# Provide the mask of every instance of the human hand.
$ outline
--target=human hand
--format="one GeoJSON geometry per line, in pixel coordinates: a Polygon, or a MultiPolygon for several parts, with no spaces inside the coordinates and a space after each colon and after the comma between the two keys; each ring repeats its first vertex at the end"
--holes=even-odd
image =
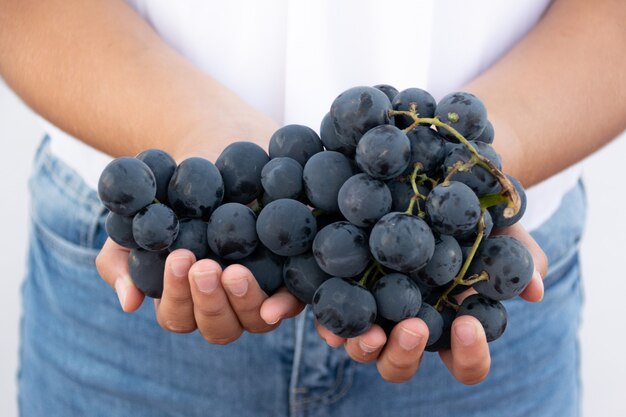
{"type": "MultiPolygon", "coordinates": [[[[408,381],[418,370],[429,334],[426,324],[420,318],[409,318],[397,324],[393,329],[388,339],[380,325],[375,325],[363,334],[355,338],[347,339],[337,336],[322,326],[316,323],[318,335],[333,347],[344,346],[350,357],[357,362],[366,363],[376,361],[379,373],[386,381],[398,383],[408,381]]],[[[488,374],[490,367],[490,354],[484,330],[478,320],[470,316],[462,316],[455,319],[452,326],[451,349],[439,352],[441,359],[455,378],[465,384],[475,384],[481,382],[488,374]]],[[[521,241],[529,250],[533,257],[535,271],[529,284],[520,296],[530,302],[542,301],[544,290],[542,277],[547,273],[547,258],[536,242],[520,224],[516,224],[493,234],[507,234],[521,241]]],[[[476,291],[469,290],[457,296],[459,302],[476,291]]]]}

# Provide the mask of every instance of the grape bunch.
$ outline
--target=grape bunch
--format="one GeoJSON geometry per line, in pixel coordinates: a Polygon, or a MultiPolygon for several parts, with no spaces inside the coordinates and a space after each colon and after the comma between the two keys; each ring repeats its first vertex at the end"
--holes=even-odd
{"type": "Polygon", "coordinates": [[[252,142],[236,142],[226,147],[215,163],[196,157],[177,163],[162,150],[150,149],[134,157],[115,158],[103,171],[98,186],[100,200],[110,210],[105,227],[110,238],[130,250],[129,265],[134,284],[148,296],[158,298],[162,295],[164,262],[169,252],[183,247],[193,252],[197,259],[211,258],[224,267],[235,262],[248,267],[268,296],[283,286],[304,303],[311,304],[317,320],[336,335],[350,339],[365,332],[376,322],[388,332],[397,322],[414,316],[423,319],[431,331],[426,350],[435,351],[449,348],[451,322],[459,315],[473,315],[483,325],[489,342],[501,337],[507,325],[507,313],[501,301],[518,296],[529,283],[534,269],[531,253],[518,241],[507,235],[493,235],[491,231],[512,225],[522,217],[526,203],[525,191],[516,179],[503,173],[500,158],[492,146],[494,131],[484,106],[476,96],[462,91],[449,94],[437,103],[429,93],[416,87],[400,91],[389,85],[351,87],[338,96],[321,122],[320,135],[306,125],[287,125],[277,130],[269,140],[269,153],[252,142]],[[477,293],[458,303],[455,296],[472,287],[477,293]]]}

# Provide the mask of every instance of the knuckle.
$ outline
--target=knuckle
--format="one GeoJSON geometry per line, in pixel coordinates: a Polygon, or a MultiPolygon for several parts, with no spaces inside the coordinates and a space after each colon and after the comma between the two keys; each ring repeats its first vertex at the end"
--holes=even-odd
{"type": "Polygon", "coordinates": [[[225,303],[219,303],[221,304],[211,306],[204,304],[195,304],[195,315],[208,319],[213,319],[225,316],[228,310],[228,305],[225,303]]]}
{"type": "Polygon", "coordinates": [[[404,372],[412,369],[417,365],[417,361],[412,361],[407,358],[400,355],[393,354],[389,354],[387,358],[387,362],[393,369],[404,372]]]}
{"type": "Polygon", "coordinates": [[[191,303],[192,299],[190,293],[186,292],[168,290],[167,286],[163,291],[162,300],[163,302],[174,305],[183,305],[191,303]]]}

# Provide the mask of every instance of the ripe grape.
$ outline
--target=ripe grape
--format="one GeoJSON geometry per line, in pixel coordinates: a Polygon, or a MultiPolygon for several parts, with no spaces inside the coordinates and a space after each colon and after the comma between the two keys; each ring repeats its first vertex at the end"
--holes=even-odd
{"type": "Polygon", "coordinates": [[[410,160],[411,154],[411,146],[408,136],[395,126],[389,125],[382,125],[374,128],[365,133],[357,145],[355,160],[360,169],[372,177],[379,179],[385,180],[393,178],[401,174],[406,170],[410,160]]]}
{"type": "Polygon", "coordinates": [[[165,204],[167,201],[168,185],[177,167],[175,160],[167,153],[158,149],[148,149],[138,154],[136,158],[144,162],[150,169],[155,177],[156,185],[156,199],[160,202],[165,204]]]}
{"type": "Polygon", "coordinates": [[[340,153],[332,151],[325,151],[312,156],[304,167],[303,172],[303,178],[306,194],[308,198],[315,207],[327,211],[334,212],[339,211],[339,208],[337,199],[339,190],[345,181],[352,176],[355,172],[350,160],[340,153]]]}
{"type": "Polygon", "coordinates": [[[487,342],[493,341],[499,338],[505,331],[507,324],[507,313],[505,308],[500,302],[488,298],[480,294],[475,294],[466,297],[460,306],[457,316],[468,315],[475,317],[481,324],[485,332],[487,342]]]}
{"type": "Polygon", "coordinates": [[[416,163],[420,163],[422,166],[421,172],[429,172],[441,165],[446,155],[446,149],[444,140],[439,133],[427,126],[420,125],[414,128],[406,134],[410,142],[411,152],[410,161],[408,166],[403,175],[411,175],[414,169],[416,163]]]}
{"type": "Polygon", "coordinates": [[[282,257],[273,253],[262,245],[258,245],[255,251],[248,256],[239,260],[239,263],[249,269],[255,278],[262,290],[269,296],[275,293],[283,284],[283,276],[282,272],[284,261],[282,257]]]}
{"type": "Polygon", "coordinates": [[[152,203],[156,195],[156,180],[150,168],[143,162],[135,158],[129,157],[123,157],[115,159],[108,164],[103,171],[99,179],[98,186],[98,195],[104,206],[111,211],[122,216],[133,216],[143,208],[152,203]]]}
{"type": "Polygon", "coordinates": [[[416,315],[420,309],[422,302],[421,294],[419,288],[410,278],[403,274],[397,273],[392,273],[384,276],[375,282],[371,290],[376,302],[378,315],[392,321],[397,322],[416,315]]]}
{"type": "Polygon", "coordinates": [[[349,178],[340,189],[338,195],[338,204],[341,212],[347,220],[357,226],[364,227],[368,227],[373,225],[384,215],[390,211],[392,203],[391,193],[386,184],[381,181],[372,178],[365,174],[358,174],[349,178]]]}
{"type": "Polygon", "coordinates": [[[370,255],[367,244],[367,236],[365,232],[357,227],[347,222],[339,222],[328,225],[318,232],[313,243],[313,253],[317,262],[321,269],[329,274],[339,277],[353,277],[362,272],[366,267],[370,259],[370,255]]]}
{"type": "Polygon", "coordinates": [[[430,220],[431,227],[438,232],[447,235],[458,236],[475,229],[480,218],[481,213],[480,202],[474,192],[465,184],[455,181],[450,181],[448,185],[442,184],[435,187],[429,194],[426,201],[425,207],[430,220]]]}
{"type": "Polygon", "coordinates": [[[228,260],[238,260],[244,258],[252,253],[255,249],[258,243],[258,238],[256,230],[256,217],[253,211],[247,206],[237,203],[227,203],[220,206],[214,211],[209,220],[207,226],[207,241],[212,251],[221,257],[228,260]]]}
{"type": "Polygon", "coordinates": [[[411,278],[432,287],[445,285],[451,282],[459,272],[461,268],[463,260],[461,248],[454,237],[444,235],[440,235],[436,241],[434,253],[430,261],[420,270],[411,274],[411,278]]]}
{"type": "Polygon", "coordinates": [[[504,218],[504,211],[507,206],[506,202],[489,208],[488,211],[490,213],[493,220],[493,226],[496,228],[502,228],[510,226],[518,222],[524,215],[527,204],[527,198],[523,187],[519,181],[511,175],[506,175],[518,192],[521,201],[520,208],[517,214],[516,214],[510,218],[504,218]]]}
{"type": "MultiPolygon", "coordinates": [[[[475,165],[471,169],[457,172],[450,176],[452,180],[461,182],[467,185],[479,196],[496,192],[500,186],[498,180],[487,170],[481,166],[475,165]]],[[[471,154],[464,145],[460,144],[454,147],[444,160],[444,165],[448,171],[457,163],[466,163],[471,159],[471,154]]],[[[501,170],[501,161],[499,156],[491,145],[481,142],[471,142],[478,153],[488,159],[501,170]]]]}
{"type": "Polygon", "coordinates": [[[456,310],[448,305],[444,305],[443,309],[439,312],[441,316],[443,323],[441,335],[434,343],[430,343],[426,346],[425,350],[431,352],[435,352],[450,349],[451,345],[451,332],[452,324],[456,316],[456,310]]]}
{"type": "Polygon", "coordinates": [[[322,283],[315,293],[313,299],[313,312],[318,322],[323,326],[338,336],[345,338],[357,337],[367,331],[375,321],[377,313],[376,301],[371,293],[365,288],[353,280],[343,278],[333,277],[322,283]]]}
{"type": "Polygon", "coordinates": [[[377,84],[379,85],[374,85],[373,87],[383,92],[387,96],[390,101],[392,101],[399,91],[394,87],[390,85],[384,84],[377,84]]]}
{"type": "Polygon", "coordinates": [[[132,228],[133,216],[122,216],[110,211],[106,218],[105,227],[108,236],[115,242],[120,245],[129,249],[133,249],[140,248],[133,237],[132,228]]]}
{"type": "MultiPolygon", "coordinates": [[[[485,106],[475,95],[465,92],[456,92],[447,95],[436,105],[435,116],[445,123],[452,127],[468,140],[473,140],[479,137],[487,125],[487,112],[485,106]]],[[[444,128],[438,128],[439,132],[450,141],[457,142],[456,138],[444,128]]]]}
{"type": "Polygon", "coordinates": [[[310,157],[315,154],[323,151],[322,143],[319,137],[315,131],[307,126],[293,124],[284,126],[275,131],[270,139],[269,146],[269,157],[272,159],[279,157],[288,157],[293,159],[303,167],[310,157]]]}
{"type": "Polygon", "coordinates": [[[207,240],[207,224],[199,219],[184,218],[179,221],[179,231],[177,236],[173,243],[170,245],[169,250],[171,252],[177,249],[186,249],[192,252],[197,260],[206,258],[209,254],[209,248],[207,240]]]}
{"type": "MultiPolygon", "coordinates": [[[[411,104],[415,104],[418,116],[422,118],[432,118],[434,115],[436,106],[436,102],[432,95],[424,90],[417,88],[409,88],[399,92],[393,99],[392,104],[393,110],[406,111],[410,110],[411,104]]],[[[402,116],[395,116],[395,125],[401,129],[405,129],[413,123],[413,119],[408,116],[400,115],[402,116]]]]}
{"type": "Polygon", "coordinates": [[[303,170],[302,166],[294,159],[287,157],[277,157],[269,161],[263,168],[261,172],[261,182],[266,195],[270,196],[272,200],[283,198],[297,199],[301,195],[303,188],[302,174],[303,170]]]}
{"type": "Polygon", "coordinates": [[[310,210],[303,204],[297,201],[288,199],[280,199],[272,202],[265,206],[259,214],[257,219],[256,228],[258,236],[262,243],[270,250],[280,256],[295,256],[306,252],[310,249],[317,230],[315,219],[310,210]]]}
{"type": "Polygon", "coordinates": [[[136,242],[141,248],[151,251],[159,251],[167,249],[175,240],[179,230],[179,222],[174,212],[168,206],[161,204],[151,204],[137,213],[133,219],[132,226],[133,236],[136,242]]]}
{"type": "Polygon", "coordinates": [[[416,316],[424,321],[427,326],[429,330],[429,336],[425,346],[430,346],[438,340],[441,336],[443,331],[444,323],[442,316],[434,307],[426,303],[422,303],[421,307],[416,316]]]}
{"type": "MultiPolygon", "coordinates": [[[[411,184],[406,178],[395,178],[386,183],[391,193],[392,199],[392,204],[391,211],[396,211],[403,212],[407,210],[410,205],[411,198],[415,195],[411,184]]],[[[423,196],[427,196],[429,192],[430,192],[426,186],[417,184],[417,188],[419,193],[423,196]]],[[[420,210],[425,211],[425,200],[420,198],[416,201],[419,206],[420,210]]]]}
{"type": "Polygon", "coordinates": [[[332,277],[322,270],[317,263],[312,252],[307,252],[303,254],[287,258],[283,268],[283,278],[285,285],[290,293],[306,304],[311,304],[313,299],[314,294],[321,284],[332,277]]]}
{"type": "Polygon", "coordinates": [[[223,179],[224,185],[224,200],[227,202],[234,202],[244,204],[249,204],[258,197],[260,197],[263,191],[261,183],[261,171],[265,165],[269,160],[267,153],[259,146],[255,143],[242,141],[232,143],[226,147],[216,161],[215,165],[219,170],[223,179]]]}
{"type": "Polygon", "coordinates": [[[166,259],[169,253],[167,250],[156,252],[148,251],[141,249],[134,249],[129,252],[128,260],[129,272],[133,282],[138,289],[147,296],[153,298],[161,298],[163,290],[163,285],[164,271],[166,259]]]}
{"type": "Polygon", "coordinates": [[[488,120],[485,128],[479,137],[475,139],[475,141],[480,142],[488,143],[489,144],[493,143],[494,137],[495,136],[494,129],[492,123],[488,120]]]}
{"type": "Polygon", "coordinates": [[[185,160],[180,163],[170,181],[168,188],[168,200],[171,207],[179,217],[200,218],[207,221],[213,211],[222,201],[224,194],[224,184],[219,171],[210,161],[199,157],[193,157],[185,160]]]}
{"type": "Polygon", "coordinates": [[[326,150],[339,152],[349,157],[353,156],[356,149],[356,145],[343,144],[337,137],[331,118],[330,113],[327,113],[322,120],[320,127],[320,138],[326,150]]]}

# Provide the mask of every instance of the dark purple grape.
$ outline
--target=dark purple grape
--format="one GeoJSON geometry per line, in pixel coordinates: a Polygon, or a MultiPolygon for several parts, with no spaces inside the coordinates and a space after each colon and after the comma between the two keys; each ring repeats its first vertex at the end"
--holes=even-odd
{"type": "Polygon", "coordinates": [[[320,138],[326,150],[331,151],[336,151],[341,153],[351,158],[354,154],[356,149],[356,145],[352,145],[341,143],[337,137],[329,112],[324,117],[321,123],[320,130],[320,138]]]}
{"type": "Polygon", "coordinates": [[[376,319],[377,311],[376,302],[372,294],[365,288],[353,280],[342,278],[333,277],[322,283],[315,293],[313,299],[313,312],[318,322],[339,337],[348,338],[356,337],[366,332],[372,325],[376,319]]]}
{"type": "Polygon", "coordinates": [[[307,252],[310,248],[317,232],[316,222],[314,217],[308,207],[298,201],[287,199],[280,199],[272,202],[265,206],[259,214],[257,220],[256,229],[260,240],[271,251],[281,256],[294,256],[307,252]]]}
{"type": "Polygon", "coordinates": [[[136,242],[141,248],[151,251],[161,251],[166,249],[173,243],[177,236],[179,229],[179,222],[174,212],[168,207],[162,204],[151,204],[135,215],[132,226],[133,236],[136,242]]]}
{"type": "Polygon", "coordinates": [[[249,269],[252,273],[262,290],[269,296],[275,293],[283,284],[283,273],[282,271],[284,262],[283,258],[273,253],[260,244],[252,254],[238,261],[242,265],[249,269]]]}
{"type": "Polygon", "coordinates": [[[488,298],[480,294],[469,295],[461,304],[457,316],[469,315],[476,318],[481,324],[485,332],[487,342],[491,342],[499,338],[505,331],[507,324],[507,313],[505,308],[502,303],[488,298]]]}
{"type": "MultiPolygon", "coordinates": [[[[447,95],[437,104],[435,114],[442,122],[447,124],[452,127],[468,140],[473,140],[479,137],[487,125],[487,112],[485,106],[475,95],[464,92],[456,92],[447,95]]],[[[456,138],[444,128],[438,128],[439,132],[450,141],[457,142],[456,138]]]]}
{"type": "Polygon", "coordinates": [[[253,211],[248,207],[242,204],[236,203],[227,203],[220,206],[214,211],[209,220],[207,226],[207,239],[210,249],[219,256],[228,260],[239,260],[251,254],[257,246],[259,240],[256,231],[256,217],[253,211]]]}
{"type": "Polygon", "coordinates": [[[479,137],[474,140],[478,142],[483,142],[489,144],[493,143],[494,138],[495,134],[494,129],[492,123],[488,120],[485,128],[479,137]]]}
{"type": "MultiPolygon", "coordinates": [[[[422,118],[431,118],[434,116],[436,105],[435,99],[427,91],[417,88],[408,88],[398,93],[393,99],[392,104],[394,110],[403,111],[409,111],[411,104],[415,104],[418,116],[422,118]]],[[[395,116],[395,125],[401,129],[405,129],[413,123],[413,119],[408,116],[395,116]]]]}
{"type": "Polygon", "coordinates": [[[527,204],[527,199],[525,191],[523,187],[519,181],[511,175],[506,175],[519,193],[521,201],[520,209],[517,214],[510,218],[504,218],[504,211],[507,206],[506,202],[489,208],[488,211],[490,213],[493,220],[493,226],[496,228],[501,228],[508,227],[518,222],[523,216],[525,212],[527,204]]]}
{"type": "MultiPolygon", "coordinates": [[[[392,204],[391,211],[403,212],[407,210],[410,204],[410,200],[415,195],[411,184],[408,179],[403,179],[397,178],[386,183],[391,193],[392,199],[392,204]]],[[[430,191],[426,186],[417,184],[417,188],[419,193],[423,196],[427,196],[430,191]]],[[[425,209],[425,200],[419,198],[416,203],[423,212],[425,209]]]]}
{"type": "Polygon", "coordinates": [[[423,220],[415,216],[404,213],[392,212],[381,218],[372,229],[369,240],[370,250],[375,259],[383,265],[397,271],[408,273],[424,267],[433,256],[435,245],[435,241],[430,228],[423,220]]]}
{"type": "Polygon", "coordinates": [[[348,146],[356,146],[364,134],[371,129],[377,126],[390,123],[389,112],[392,108],[391,103],[385,93],[375,88],[371,87],[360,86],[351,88],[340,94],[333,102],[330,110],[331,120],[335,130],[338,140],[342,143],[348,146]]]}
{"type": "Polygon", "coordinates": [[[303,254],[287,258],[283,268],[283,278],[285,285],[290,293],[306,304],[311,304],[315,292],[321,284],[332,277],[320,268],[311,251],[303,254]]]}
{"type": "Polygon", "coordinates": [[[494,300],[504,300],[512,298],[518,295],[526,288],[532,277],[534,270],[534,265],[532,255],[522,243],[510,236],[495,236],[487,239],[481,244],[469,267],[467,275],[479,274],[484,271],[488,274],[490,279],[476,283],[473,287],[476,291],[494,300]]]}
{"type": "MultiPolygon", "coordinates": [[[[471,169],[454,173],[451,177],[452,180],[461,182],[469,186],[479,197],[488,194],[496,192],[500,187],[498,180],[487,170],[481,166],[475,165],[471,169]]],[[[458,162],[465,163],[470,160],[471,154],[463,144],[457,144],[446,157],[444,161],[444,165],[448,171],[458,162]]],[[[491,145],[483,142],[471,142],[478,153],[491,161],[496,166],[500,169],[502,168],[500,157],[491,145]]]]}
{"type": "Polygon", "coordinates": [[[419,311],[416,316],[424,321],[427,326],[429,330],[429,336],[427,341],[426,346],[429,346],[436,342],[441,336],[443,331],[444,323],[443,319],[441,315],[433,306],[423,302],[419,311]]]}
{"type": "Polygon", "coordinates": [[[144,162],[151,169],[156,181],[156,199],[163,204],[167,204],[168,190],[168,185],[177,167],[175,160],[167,153],[158,149],[148,149],[138,154],[136,158],[144,162]]]}
{"type": "Polygon", "coordinates": [[[450,349],[451,345],[451,332],[452,324],[456,316],[456,310],[446,304],[439,313],[440,313],[443,323],[441,335],[435,342],[426,346],[425,350],[431,352],[435,352],[450,349]]]}
{"type": "Polygon", "coordinates": [[[390,101],[392,101],[399,91],[394,87],[390,85],[384,84],[377,84],[379,85],[374,85],[373,87],[383,92],[388,97],[390,101]]]}
{"type": "Polygon", "coordinates": [[[180,218],[201,218],[207,221],[213,211],[222,201],[224,194],[224,184],[219,171],[210,161],[199,157],[193,157],[185,160],[180,163],[170,181],[168,188],[168,200],[171,207],[180,218]]]}
{"type": "Polygon", "coordinates": [[[419,125],[407,133],[410,143],[411,151],[411,155],[409,164],[403,175],[411,175],[414,169],[416,163],[420,163],[422,166],[421,172],[429,172],[441,165],[446,155],[446,143],[439,133],[427,126],[419,125]]]}
{"type": "Polygon", "coordinates": [[[346,219],[357,226],[364,227],[373,226],[381,217],[389,212],[392,204],[392,200],[390,190],[384,182],[372,178],[365,174],[358,174],[349,178],[343,185],[339,191],[338,198],[339,209],[346,219]]]}
{"type": "Polygon", "coordinates": [[[266,195],[270,196],[272,200],[283,198],[297,199],[302,194],[303,188],[303,182],[302,178],[303,170],[302,166],[296,161],[288,157],[276,157],[268,162],[263,168],[261,172],[261,182],[266,195]]]}
{"type": "Polygon", "coordinates": [[[436,231],[442,234],[456,236],[475,230],[481,215],[480,203],[475,193],[465,184],[455,181],[450,181],[448,185],[441,184],[433,188],[427,198],[425,207],[430,220],[431,227],[436,231]]]}
{"type": "Polygon", "coordinates": [[[391,273],[380,278],[372,287],[371,291],[376,301],[377,309],[377,315],[392,321],[397,322],[416,315],[420,309],[422,303],[422,299],[420,291],[416,284],[406,275],[398,273],[391,273]]]}
{"type": "Polygon", "coordinates": [[[122,216],[110,211],[106,218],[105,227],[107,234],[113,241],[122,246],[129,249],[134,249],[139,248],[139,246],[134,239],[132,231],[132,226],[133,216],[122,216]]]}
{"type": "Polygon", "coordinates": [[[129,272],[133,282],[140,291],[147,296],[153,298],[161,298],[163,290],[163,286],[164,272],[166,259],[169,253],[167,250],[156,252],[146,251],[142,249],[134,249],[130,251],[128,259],[129,272]]]}
{"type": "MultiPolygon", "coordinates": [[[[478,225],[477,225],[476,229],[456,237],[457,241],[462,245],[468,246],[472,246],[477,237],[478,225]]],[[[493,222],[492,217],[488,210],[485,210],[484,215],[484,223],[483,238],[489,237],[494,226],[493,222]]]]}
{"type": "Polygon", "coordinates": [[[207,224],[203,221],[199,219],[192,219],[187,218],[179,220],[179,231],[177,237],[169,248],[170,253],[171,252],[177,249],[186,249],[192,252],[197,260],[206,258],[209,254],[209,248],[207,240],[207,224]]]}
{"type": "Polygon", "coordinates": [[[308,198],[315,207],[324,211],[333,212],[339,211],[338,201],[337,199],[339,190],[346,180],[355,174],[354,168],[349,159],[340,153],[332,151],[326,151],[315,154],[311,157],[303,169],[303,177],[306,194],[308,198]]]}
{"type": "Polygon", "coordinates": [[[232,143],[226,147],[216,161],[215,165],[219,170],[224,182],[224,201],[245,204],[249,204],[262,194],[263,190],[261,182],[261,171],[265,165],[269,160],[267,153],[257,144],[250,142],[241,141],[232,143]]]}
{"type": "Polygon", "coordinates": [[[365,232],[357,227],[347,222],[338,222],[327,226],[318,232],[313,243],[313,253],[318,264],[322,270],[334,276],[343,277],[353,277],[364,271],[370,259],[370,255],[367,243],[367,236],[365,232]]]}
{"type": "Polygon", "coordinates": [[[366,132],[357,145],[355,159],[357,164],[361,170],[374,178],[384,180],[393,178],[401,174],[406,170],[410,160],[411,154],[411,146],[408,136],[395,126],[389,125],[380,125],[366,132]]]}
{"type": "Polygon", "coordinates": [[[456,239],[450,236],[440,235],[436,241],[434,253],[430,261],[423,268],[416,272],[411,273],[411,278],[417,282],[421,282],[429,286],[434,287],[449,284],[459,272],[461,268],[463,260],[461,249],[456,239]]]}
{"type": "Polygon", "coordinates": [[[302,166],[304,166],[310,157],[315,154],[324,150],[320,138],[315,131],[308,127],[303,125],[291,124],[280,128],[271,136],[269,144],[269,157],[272,159],[279,157],[290,157],[302,166]]]}
{"type": "Polygon", "coordinates": [[[98,186],[98,195],[104,206],[111,211],[122,216],[133,216],[143,208],[152,203],[156,195],[156,180],[150,168],[143,162],[135,158],[129,157],[123,157],[115,159],[108,164],[103,171],[99,179],[98,186]]]}

